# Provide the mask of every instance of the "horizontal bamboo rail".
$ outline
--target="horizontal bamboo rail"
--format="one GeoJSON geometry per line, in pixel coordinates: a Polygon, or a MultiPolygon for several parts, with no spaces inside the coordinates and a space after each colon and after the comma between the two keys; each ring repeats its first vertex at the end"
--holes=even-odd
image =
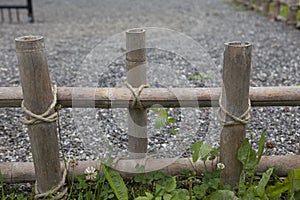
{"type": "MultiPolygon", "coordinates": [[[[221,92],[221,88],[172,88],[168,89],[164,88],[145,88],[140,97],[141,102],[144,107],[150,107],[156,104],[166,107],[186,107],[195,106],[195,101],[198,101],[199,107],[214,107],[218,106],[218,100],[221,92]]],[[[82,88],[62,87],[58,87],[58,103],[66,108],[72,106],[72,101],[76,101],[73,107],[87,107],[91,105],[85,102],[88,100],[93,100],[92,97],[95,98],[95,108],[128,108],[129,103],[134,99],[129,89],[125,88],[82,88]],[[71,94],[76,94],[76,98],[71,96],[75,96],[71,94]]],[[[300,106],[300,86],[291,86],[287,87],[250,87],[250,97],[252,106],[300,106]]],[[[23,97],[21,87],[0,87],[0,107],[20,107],[23,97]]]]}
{"type": "MultiPolygon", "coordinates": [[[[3,182],[8,183],[35,182],[35,177],[34,166],[32,162],[5,162],[0,164],[0,168],[3,178],[3,182]]],[[[267,171],[268,167],[275,166],[282,166],[275,172],[280,176],[286,176],[290,170],[300,167],[300,155],[290,155],[288,156],[263,156],[257,168],[257,172],[262,172],[267,171]]],[[[191,159],[187,158],[181,158],[176,161],[168,166],[160,170],[168,174],[174,175],[179,174],[184,170],[194,170],[198,173],[204,172],[204,165],[202,161],[198,161],[194,164],[191,159]]],[[[85,169],[90,166],[93,166],[100,169],[100,161],[92,160],[87,161],[78,161],[78,165],[74,167],[69,167],[69,176],[75,176],[83,174],[85,169]]],[[[209,171],[215,170],[216,168],[217,161],[213,162],[209,161],[206,163],[209,171]]],[[[124,168],[128,163],[136,162],[136,158],[135,160],[123,160],[119,161],[120,165],[119,169],[120,168],[124,168]]],[[[163,167],[165,163],[169,163],[169,161],[165,159],[156,160],[150,163],[160,163],[163,167]]],[[[120,174],[125,178],[131,177],[136,174],[122,173],[120,174]]],[[[61,162],[61,170],[63,171],[64,164],[61,162]]]]}

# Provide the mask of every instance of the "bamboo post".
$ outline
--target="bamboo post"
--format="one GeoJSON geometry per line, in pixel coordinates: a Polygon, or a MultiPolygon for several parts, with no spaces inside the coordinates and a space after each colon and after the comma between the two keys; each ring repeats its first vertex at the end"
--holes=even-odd
{"type": "MultiPolygon", "coordinates": [[[[145,30],[139,28],[131,29],[126,32],[126,48],[127,52],[126,55],[127,81],[133,88],[137,88],[147,83],[146,78],[146,61],[145,38],[145,30]]],[[[129,108],[128,123],[128,150],[133,158],[144,158],[147,151],[147,113],[146,109],[142,108],[134,107],[129,108]]]]}
{"type": "Polygon", "coordinates": [[[277,19],[278,15],[279,17],[280,11],[280,1],[278,0],[274,0],[274,6],[273,17],[276,21],[277,19]]]}
{"type": "Polygon", "coordinates": [[[246,2],[248,7],[251,8],[252,8],[252,0],[247,0],[246,2]]]}
{"type": "Polygon", "coordinates": [[[238,183],[242,167],[241,163],[237,160],[238,150],[245,137],[246,127],[247,122],[241,123],[236,120],[231,116],[234,116],[247,121],[247,115],[242,116],[250,106],[248,102],[249,98],[250,73],[251,67],[251,53],[252,45],[247,42],[230,42],[225,44],[223,67],[223,72],[222,76],[223,80],[222,95],[220,101],[220,108],[222,104],[223,110],[221,108],[219,115],[220,119],[223,123],[223,128],[221,132],[220,143],[220,156],[221,162],[226,166],[222,173],[222,179],[224,183],[234,186],[238,183]]]}
{"type": "MultiPolygon", "coordinates": [[[[15,38],[17,55],[19,65],[19,69],[25,107],[33,113],[39,115],[45,112],[51,104],[53,100],[53,96],[51,86],[45,49],[44,40],[42,36],[24,36],[26,37],[15,38]]],[[[39,193],[44,193],[57,186],[62,179],[60,167],[59,156],[58,142],[56,130],[56,122],[47,123],[41,122],[40,123],[31,125],[28,126],[30,140],[36,175],[37,187],[39,193]]],[[[30,116],[25,116],[29,119],[33,119],[30,116]]],[[[50,114],[54,113],[53,109],[50,114]]]]}
{"type": "Polygon", "coordinates": [[[268,15],[270,10],[270,0],[263,0],[263,13],[266,15],[268,15]]]}
{"type": "Polygon", "coordinates": [[[289,0],[288,3],[288,10],[287,23],[290,24],[297,24],[297,17],[298,11],[299,7],[298,9],[298,4],[296,4],[300,1],[298,0],[289,0]]]}
{"type": "Polygon", "coordinates": [[[259,11],[260,11],[261,6],[262,4],[262,0],[256,0],[256,10],[259,11]]]}

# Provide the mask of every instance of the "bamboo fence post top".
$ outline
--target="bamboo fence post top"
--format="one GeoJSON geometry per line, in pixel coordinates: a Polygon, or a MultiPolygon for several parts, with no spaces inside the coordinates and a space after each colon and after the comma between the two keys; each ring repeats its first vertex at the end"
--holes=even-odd
{"type": "Polygon", "coordinates": [[[241,163],[237,159],[238,150],[245,137],[246,125],[249,119],[249,113],[250,109],[249,98],[250,73],[251,67],[251,53],[252,45],[248,42],[230,42],[225,44],[224,58],[223,65],[223,72],[222,76],[223,80],[222,94],[220,98],[220,112],[219,114],[220,120],[223,125],[220,140],[220,153],[221,162],[226,166],[222,173],[222,181],[226,184],[234,186],[238,183],[242,167],[241,163]]]}
{"type": "Polygon", "coordinates": [[[300,5],[298,4],[300,3],[299,0],[289,0],[288,3],[288,10],[287,23],[290,24],[297,24],[297,16],[299,8],[300,5]]]}
{"type": "Polygon", "coordinates": [[[246,42],[238,41],[231,41],[233,42],[229,42],[225,43],[225,47],[229,46],[232,47],[236,47],[243,48],[249,46],[251,46],[250,42],[244,41],[246,42]]]}
{"type": "Polygon", "coordinates": [[[41,36],[23,36],[15,39],[16,43],[16,46],[17,52],[28,51],[37,51],[45,48],[44,42],[44,38],[41,36]]]}
{"type": "Polygon", "coordinates": [[[35,169],[38,193],[44,193],[56,187],[62,178],[61,174],[59,158],[58,140],[57,138],[55,116],[53,107],[55,106],[54,97],[52,92],[45,49],[44,40],[42,36],[26,36],[15,39],[16,45],[16,49],[19,67],[20,77],[22,87],[24,104],[23,109],[27,113],[26,118],[27,120],[37,119],[36,115],[41,115],[45,118],[52,116],[55,118],[49,123],[39,119],[37,123],[32,122],[28,124],[28,129],[35,169]]]}
{"type": "Polygon", "coordinates": [[[127,50],[126,56],[126,60],[132,62],[142,62],[146,61],[146,57],[145,40],[145,30],[140,28],[133,28],[135,29],[130,29],[126,31],[126,52],[127,50]]]}
{"type": "Polygon", "coordinates": [[[42,36],[24,36],[15,39],[16,49],[18,60],[19,66],[20,76],[22,87],[24,102],[25,106],[29,108],[29,110],[36,114],[41,114],[46,111],[48,107],[51,104],[53,97],[48,69],[47,59],[46,57],[44,39],[42,36]]]}

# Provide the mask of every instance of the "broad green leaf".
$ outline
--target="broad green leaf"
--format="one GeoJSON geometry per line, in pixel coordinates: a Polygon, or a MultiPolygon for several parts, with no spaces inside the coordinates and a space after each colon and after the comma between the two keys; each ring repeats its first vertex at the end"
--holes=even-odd
{"type": "Polygon", "coordinates": [[[290,192],[293,193],[296,191],[299,191],[300,189],[300,168],[295,169],[291,170],[288,174],[288,178],[290,182],[290,192]]]}
{"type": "Polygon", "coordinates": [[[153,173],[151,172],[147,173],[143,173],[135,177],[134,176],[134,181],[138,183],[151,185],[153,180],[153,173]]]}
{"type": "Polygon", "coordinates": [[[250,186],[244,194],[240,199],[243,200],[263,200],[257,197],[256,196],[256,191],[254,187],[255,186],[250,186]]]}
{"type": "Polygon", "coordinates": [[[193,154],[192,156],[193,162],[196,162],[199,158],[200,149],[203,143],[204,142],[198,141],[200,142],[197,142],[192,145],[191,145],[190,149],[195,152],[193,154]]]}
{"type": "MultiPolygon", "coordinates": [[[[169,121],[168,112],[166,109],[152,108],[150,109],[152,110],[158,114],[154,121],[155,125],[155,128],[159,129],[160,128],[163,126],[169,121]]],[[[172,119],[171,120],[172,122],[172,119]]]]}
{"type": "Polygon", "coordinates": [[[257,164],[258,164],[262,156],[264,150],[264,146],[266,142],[266,140],[265,131],[263,131],[261,136],[259,145],[258,152],[257,164]]]}
{"type": "Polygon", "coordinates": [[[105,177],[113,191],[116,196],[118,200],[128,200],[128,191],[126,186],[122,178],[118,172],[111,168],[107,167],[104,165],[102,165],[102,169],[105,177]]]}
{"type": "Polygon", "coordinates": [[[263,173],[261,180],[260,180],[258,185],[256,189],[257,193],[260,197],[264,197],[265,195],[265,188],[273,172],[273,168],[269,168],[266,172],[263,173]]]}
{"type": "Polygon", "coordinates": [[[220,178],[212,178],[214,179],[210,179],[209,182],[206,183],[212,188],[216,190],[218,189],[220,182],[220,178]]]}
{"type": "Polygon", "coordinates": [[[169,193],[176,189],[176,181],[175,177],[172,177],[172,178],[165,181],[165,185],[164,185],[166,192],[170,192],[169,193]]]}
{"type": "Polygon", "coordinates": [[[163,116],[158,115],[155,119],[154,124],[155,122],[155,128],[158,129],[162,127],[166,124],[167,120],[167,118],[163,116]]]}
{"type": "Polygon", "coordinates": [[[195,143],[191,146],[191,150],[194,151],[192,158],[193,158],[193,162],[196,162],[199,158],[203,161],[205,162],[210,154],[213,150],[212,146],[208,144],[202,143],[204,142],[198,141],[200,142],[195,143]]]}
{"type": "Polygon", "coordinates": [[[255,152],[251,147],[248,139],[245,139],[240,148],[239,147],[238,156],[238,160],[243,164],[243,168],[246,173],[252,175],[254,175],[255,170],[257,166],[257,160],[255,152]]]}
{"type": "Polygon", "coordinates": [[[152,171],[154,172],[150,172],[153,176],[153,180],[155,180],[160,181],[157,183],[161,183],[164,184],[164,181],[172,178],[172,176],[163,172],[159,171],[152,171]]]}
{"type": "Polygon", "coordinates": [[[267,194],[268,195],[270,199],[272,199],[280,197],[281,194],[288,191],[289,192],[289,196],[294,195],[294,194],[296,191],[300,191],[300,170],[299,168],[291,170],[288,174],[288,177],[282,182],[278,182],[274,185],[272,186],[268,186],[266,190],[267,194]]]}
{"type": "Polygon", "coordinates": [[[168,111],[165,109],[160,109],[158,113],[159,116],[164,117],[167,119],[168,119],[168,111]]]}
{"type": "Polygon", "coordinates": [[[203,184],[199,185],[201,186],[197,185],[193,187],[193,191],[197,199],[201,199],[205,196],[207,191],[209,188],[210,187],[206,184],[203,184]]]}
{"type": "Polygon", "coordinates": [[[211,145],[204,143],[203,144],[200,149],[200,159],[204,162],[206,161],[209,155],[212,150],[213,149],[211,145]]]}
{"type": "Polygon", "coordinates": [[[274,185],[268,186],[266,190],[266,192],[269,198],[271,199],[275,199],[280,197],[282,193],[283,193],[289,190],[289,182],[287,181],[283,181],[285,182],[278,182],[274,185]]]}
{"type": "Polygon", "coordinates": [[[188,190],[184,189],[178,189],[176,191],[175,189],[172,193],[172,197],[171,200],[190,200],[189,194],[188,190]]]}
{"type": "Polygon", "coordinates": [[[151,193],[147,192],[145,192],[147,198],[152,199],[153,197],[153,195],[151,193]]]}
{"type": "Polygon", "coordinates": [[[156,183],[155,191],[155,196],[160,197],[167,193],[170,193],[176,189],[176,178],[162,173],[156,172],[159,176],[156,183]]]}
{"type": "Polygon", "coordinates": [[[162,185],[158,184],[156,184],[155,191],[155,196],[159,197],[163,196],[164,192],[165,194],[165,189],[162,185]]]}
{"type": "Polygon", "coordinates": [[[154,198],[143,197],[145,196],[141,196],[134,199],[137,200],[152,200],[154,198]]]}
{"type": "Polygon", "coordinates": [[[167,193],[163,195],[163,200],[171,200],[172,196],[173,195],[167,193]]]}
{"type": "Polygon", "coordinates": [[[145,192],[145,195],[147,196],[140,196],[134,199],[135,200],[153,200],[154,196],[150,193],[149,192],[145,192]]]}
{"type": "Polygon", "coordinates": [[[239,199],[235,196],[234,192],[233,192],[229,190],[220,190],[216,191],[212,193],[206,198],[204,199],[207,200],[235,200],[239,199]]]}

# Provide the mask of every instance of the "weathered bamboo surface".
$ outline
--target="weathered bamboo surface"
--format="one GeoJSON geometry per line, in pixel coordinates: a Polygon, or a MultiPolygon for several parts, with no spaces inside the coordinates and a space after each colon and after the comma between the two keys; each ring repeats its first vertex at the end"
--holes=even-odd
{"type": "MultiPolygon", "coordinates": [[[[126,30],[126,79],[129,87],[131,86],[137,88],[143,85],[147,84],[146,54],[146,30],[139,28],[126,30]]],[[[147,137],[147,110],[140,106],[141,107],[130,107],[128,110],[128,151],[131,152],[131,158],[142,158],[146,156],[148,140],[147,137]]]]}
{"type": "Polygon", "coordinates": [[[224,53],[222,77],[223,82],[222,91],[222,96],[220,100],[220,106],[219,119],[222,123],[222,127],[220,137],[220,161],[226,166],[222,173],[222,183],[234,186],[238,184],[243,167],[241,162],[238,159],[238,151],[244,140],[246,135],[246,126],[249,121],[249,114],[250,110],[249,99],[250,79],[252,51],[252,44],[248,42],[229,42],[224,44],[224,53]]]}
{"type": "MultiPolygon", "coordinates": [[[[165,107],[182,107],[195,106],[195,101],[198,101],[199,107],[213,107],[218,106],[218,101],[221,90],[221,88],[174,88],[170,89],[162,88],[145,88],[140,97],[143,107],[150,107],[155,104],[159,104],[165,107]],[[175,96],[180,96],[180,99],[179,99],[175,96]]],[[[65,108],[72,107],[72,101],[76,101],[75,107],[88,107],[89,105],[85,103],[87,99],[86,97],[95,96],[95,108],[128,108],[129,103],[128,102],[133,100],[132,93],[126,88],[99,88],[95,89],[95,95],[91,94],[91,89],[84,88],[62,87],[58,87],[58,103],[65,107],[65,108]],[[76,91],[76,99],[72,99],[72,92],[76,91]]],[[[252,106],[300,106],[300,86],[291,86],[287,87],[250,87],[250,97],[252,106]]],[[[20,87],[0,87],[0,107],[20,107],[23,99],[22,91],[20,87]]]]}
{"type": "MultiPolygon", "coordinates": [[[[35,176],[34,167],[32,162],[5,162],[0,164],[0,168],[3,178],[3,182],[8,183],[12,183],[31,182],[35,181],[35,176]]],[[[263,156],[257,168],[257,172],[261,172],[266,171],[269,167],[274,166],[282,166],[276,170],[277,175],[282,176],[287,176],[288,172],[293,169],[300,168],[300,155],[290,155],[288,156],[263,156]]],[[[199,161],[193,163],[191,158],[181,158],[176,161],[168,166],[160,170],[164,172],[172,175],[176,175],[180,174],[184,170],[194,170],[198,173],[204,172],[205,170],[203,162],[199,161]]],[[[69,176],[76,176],[82,174],[84,174],[84,170],[89,166],[93,166],[99,169],[100,167],[100,161],[96,160],[91,160],[87,161],[78,161],[78,165],[74,167],[69,167],[69,176]]],[[[206,164],[209,171],[215,170],[216,168],[217,161],[212,162],[208,160],[206,164]]],[[[167,160],[161,159],[154,162],[160,162],[163,167],[165,163],[169,163],[169,161],[167,160]]],[[[119,165],[125,165],[131,160],[121,160],[119,165]]],[[[121,174],[124,178],[134,176],[134,174],[127,174],[123,173],[121,174]]],[[[63,170],[64,165],[65,164],[61,163],[61,169],[63,170]]],[[[132,162],[136,162],[136,159],[133,159],[132,162]]]]}
{"type": "MultiPolygon", "coordinates": [[[[49,73],[45,49],[44,38],[40,36],[26,36],[15,39],[16,49],[18,61],[20,77],[24,99],[24,106],[31,112],[25,112],[27,120],[37,119],[36,115],[40,115],[45,118],[55,113],[54,108],[50,106],[54,100],[49,73]]],[[[44,193],[57,186],[62,177],[60,173],[59,150],[58,144],[56,119],[52,121],[39,120],[39,123],[28,122],[28,131],[35,168],[37,185],[36,186],[36,190],[40,193],[44,193]]]]}

